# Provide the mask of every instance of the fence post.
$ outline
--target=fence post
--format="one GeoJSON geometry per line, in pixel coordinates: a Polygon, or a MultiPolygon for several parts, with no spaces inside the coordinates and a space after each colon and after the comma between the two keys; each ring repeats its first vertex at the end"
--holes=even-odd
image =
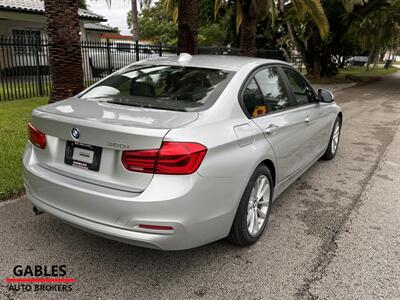
{"type": "Polygon", "coordinates": [[[108,74],[111,74],[112,73],[111,62],[110,44],[109,39],[107,39],[107,40],[106,46],[107,52],[107,62],[108,74]]]}
{"type": "Polygon", "coordinates": [[[136,61],[139,61],[140,60],[139,55],[139,43],[137,39],[135,42],[135,47],[136,61]]]}
{"type": "Polygon", "coordinates": [[[36,39],[35,55],[36,67],[36,75],[37,79],[38,89],[39,96],[43,96],[43,91],[41,74],[40,63],[39,51],[40,43],[40,39],[36,39]]]}
{"type": "Polygon", "coordinates": [[[160,42],[159,49],[159,55],[161,58],[162,54],[162,45],[160,42]]]}

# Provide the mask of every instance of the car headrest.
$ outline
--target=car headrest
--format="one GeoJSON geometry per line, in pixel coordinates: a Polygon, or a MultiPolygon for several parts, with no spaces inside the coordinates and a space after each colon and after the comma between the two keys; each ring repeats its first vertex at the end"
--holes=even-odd
{"type": "Polygon", "coordinates": [[[132,96],[151,97],[155,97],[155,90],[153,86],[144,82],[135,82],[137,81],[133,82],[130,89],[130,93],[132,96]]]}

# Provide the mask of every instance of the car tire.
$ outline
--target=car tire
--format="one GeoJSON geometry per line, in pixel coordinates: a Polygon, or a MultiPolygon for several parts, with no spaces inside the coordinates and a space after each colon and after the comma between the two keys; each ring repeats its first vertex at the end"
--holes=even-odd
{"type": "Polygon", "coordinates": [[[259,165],[252,175],[246,187],[238,207],[228,238],[234,244],[241,246],[247,246],[253,244],[259,239],[266,227],[271,209],[273,193],[273,180],[269,169],[264,165],[259,165]],[[268,186],[267,190],[265,190],[261,199],[257,200],[257,195],[253,193],[259,183],[259,186],[263,180],[267,181],[268,186]],[[252,228],[248,221],[250,217],[250,223],[253,222],[253,226],[258,226],[252,228]],[[263,199],[267,196],[268,194],[268,199],[263,199]]]}
{"type": "Polygon", "coordinates": [[[342,122],[340,116],[338,116],[335,121],[330,138],[327,148],[325,152],[321,158],[323,160],[329,160],[333,159],[336,155],[340,140],[341,126],[342,122]]]}

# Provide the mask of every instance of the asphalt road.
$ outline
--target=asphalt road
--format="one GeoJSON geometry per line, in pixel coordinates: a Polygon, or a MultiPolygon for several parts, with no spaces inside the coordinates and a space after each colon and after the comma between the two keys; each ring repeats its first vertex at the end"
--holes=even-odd
{"type": "Polygon", "coordinates": [[[268,229],[259,242],[248,248],[238,248],[225,241],[220,241],[195,249],[178,252],[165,252],[139,248],[111,241],[88,234],[58,221],[45,214],[36,218],[24,198],[0,203],[0,280],[11,276],[14,265],[66,265],[69,276],[77,279],[70,292],[11,292],[3,281],[0,287],[0,299],[74,298],[79,299],[160,299],[202,298],[209,299],[372,299],[378,298],[400,299],[400,235],[399,231],[400,211],[400,163],[399,159],[400,137],[400,72],[381,81],[367,85],[353,87],[336,92],[336,97],[344,112],[344,120],[341,143],[336,158],[328,162],[319,161],[274,203],[268,229]]]}

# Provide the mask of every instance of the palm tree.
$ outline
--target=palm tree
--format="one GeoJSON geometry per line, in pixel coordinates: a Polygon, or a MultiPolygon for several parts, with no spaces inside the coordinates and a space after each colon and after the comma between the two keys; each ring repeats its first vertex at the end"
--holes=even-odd
{"type": "Polygon", "coordinates": [[[44,0],[47,32],[48,36],[50,71],[52,79],[52,89],[49,101],[50,103],[68,98],[78,93],[83,90],[83,74],[80,41],[78,11],[78,0],[66,0],[60,1],[48,0],[44,0]]]}
{"type": "Polygon", "coordinates": [[[131,0],[132,16],[132,32],[133,40],[135,41],[139,41],[139,23],[138,18],[137,1],[135,0],[131,0]]]}
{"type": "Polygon", "coordinates": [[[178,53],[186,52],[190,54],[196,54],[198,50],[197,45],[197,33],[198,11],[198,4],[197,0],[179,0],[178,28],[178,45],[177,49],[178,53]]]}
{"type": "MultiPolygon", "coordinates": [[[[313,0],[307,1],[297,0],[293,0],[288,3],[284,0],[236,0],[236,29],[238,33],[240,29],[240,51],[242,55],[249,56],[256,56],[256,32],[258,20],[269,13],[272,17],[274,19],[278,13],[283,13],[286,5],[291,5],[295,10],[297,18],[305,18],[306,14],[310,16],[318,28],[321,36],[324,37],[329,33],[329,24],[323,10],[320,0],[313,0]]],[[[215,0],[215,15],[223,3],[223,0],[215,0]]]]}
{"type": "MultiPolygon", "coordinates": [[[[132,32],[133,40],[135,41],[139,41],[140,37],[139,23],[138,6],[137,0],[131,0],[131,11],[128,16],[128,20],[129,26],[133,27],[132,28],[132,32]]],[[[144,7],[147,8],[151,5],[152,1],[153,0],[139,0],[140,9],[144,7]]],[[[109,6],[111,5],[112,0],[106,0],[109,6]]]]}
{"type": "Polygon", "coordinates": [[[177,52],[180,53],[185,52],[191,54],[196,54],[198,51],[197,41],[198,15],[198,0],[162,0],[163,2],[165,12],[172,10],[172,18],[174,22],[178,21],[178,43],[177,52]]]}

